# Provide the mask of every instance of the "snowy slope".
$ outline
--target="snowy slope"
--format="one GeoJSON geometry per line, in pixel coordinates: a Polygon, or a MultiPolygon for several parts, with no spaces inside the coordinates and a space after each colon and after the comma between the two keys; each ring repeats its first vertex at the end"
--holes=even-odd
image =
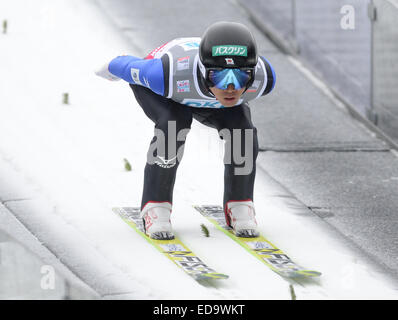
{"type": "MultiPolygon", "coordinates": [[[[224,235],[212,227],[191,208],[192,204],[220,204],[222,200],[223,181],[222,146],[215,131],[194,122],[188,137],[183,160],[179,168],[174,195],[173,224],[176,233],[195,253],[216,270],[230,275],[230,279],[207,287],[196,283],[179,270],[111,212],[112,206],[135,206],[140,203],[143,174],[147,150],[153,133],[152,122],[144,115],[126,82],[109,82],[95,76],[93,71],[106,61],[119,54],[141,55],[123,37],[90,0],[2,0],[0,4],[0,19],[8,19],[8,33],[0,36],[0,158],[22,174],[26,180],[36,191],[37,197],[50,203],[55,209],[18,218],[69,267],[83,278],[88,278],[76,266],[86,265],[85,273],[101,258],[135,284],[130,297],[148,299],[290,299],[289,284],[264,266],[224,235]],[[211,238],[204,238],[199,227],[203,222],[210,228],[211,238]],[[124,157],[131,162],[133,170],[125,173],[123,166],[124,157]],[[70,105],[62,105],[62,96],[67,92],[70,97],[70,105]]],[[[345,247],[344,241],[337,239],[313,218],[292,214],[293,208],[287,204],[264,173],[258,172],[255,199],[261,231],[300,264],[321,271],[323,275],[321,280],[305,287],[295,286],[297,299],[398,299],[398,294],[385,280],[350,249],[345,247]]],[[[90,277],[95,280],[89,284],[100,291],[102,279],[92,270],[90,277]]],[[[129,292],[124,287],[121,293],[129,292]]]]}

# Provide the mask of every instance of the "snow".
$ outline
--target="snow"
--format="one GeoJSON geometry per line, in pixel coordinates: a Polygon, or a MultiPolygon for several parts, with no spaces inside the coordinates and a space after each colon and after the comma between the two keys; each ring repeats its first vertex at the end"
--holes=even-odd
{"type": "MultiPolygon", "coordinates": [[[[215,131],[194,122],[188,137],[183,160],[179,168],[174,194],[173,227],[177,234],[196,254],[217,271],[228,274],[231,279],[204,285],[195,282],[164,257],[111,212],[113,206],[136,206],[140,204],[146,153],[153,134],[152,122],[143,113],[127,84],[121,81],[111,82],[95,76],[94,70],[107,61],[120,54],[140,55],[91,0],[2,0],[0,4],[0,20],[8,19],[8,34],[0,34],[0,159],[22,175],[27,183],[36,190],[35,197],[40,199],[35,205],[45,202],[46,211],[35,210],[18,218],[67,265],[77,272],[82,265],[98,285],[95,289],[101,290],[101,279],[97,274],[109,274],[109,282],[116,273],[113,295],[131,292],[130,298],[153,299],[290,299],[289,284],[212,226],[192,208],[193,204],[222,204],[223,180],[222,146],[215,131]],[[199,227],[203,222],[209,228],[211,237],[205,239],[199,227]],[[133,169],[129,173],[124,170],[123,158],[129,159],[133,169]],[[107,261],[100,273],[94,267],[102,258],[107,261]],[[62,102],[64,93],[69,93],[70,104],[65,106],[62,102]],[[123,277],[132,281],[131,287],[122,285],[123,277]]],[[[323,272],[321,279],[304,285],[295,285],[296,299],[398,299],[398,294],[395,288],[351,249],[314,218],[294,213],[303,209],[286,202],[270,179],[260,171],[256,179],[255,203],[261,232],[286,252],[298,263],[323,272]]]]}

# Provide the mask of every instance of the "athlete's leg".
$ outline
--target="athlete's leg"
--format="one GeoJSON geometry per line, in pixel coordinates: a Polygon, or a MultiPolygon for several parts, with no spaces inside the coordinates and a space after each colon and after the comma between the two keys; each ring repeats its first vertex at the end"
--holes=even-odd
{"type": "Polygon", "coordinates": [[[136,99],[146,114],[155,124],[155,135],[152,140],[147,156],[147,163],[145,168],[143,192],[141,206],[141,210],[149,202],[168,202],[172,205],[173,191],[178,165],[182,158],[186,135],[191,126],[192,120],[192,114],[189,107],[187,108],[180,104],[156,94],[144,87],[136,85],[130,85],[135,95],[136,99]]]}
{"type": "Polygon", "coordinates": [[[224,177],[224,210],[229,202],[236,201],[253,201],[253,195],[256,170],[256,161],[258,153],[258,145],[257,130],[252,123],[250,109],[245,103],[243,105],[234,107],[218,109],[214,109],[206,111],[198,110],[193,110],[194,118],[204,124],[213,127],[217,129],[221,138],[225,140],[224,177]]]}

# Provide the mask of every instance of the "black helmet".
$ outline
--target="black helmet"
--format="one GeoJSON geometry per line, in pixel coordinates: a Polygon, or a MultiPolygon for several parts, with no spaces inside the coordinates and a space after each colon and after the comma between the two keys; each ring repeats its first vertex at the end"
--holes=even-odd
{"type": "Polygon", "coordinates": [[[254,79],[254,72],[258,59],[256,42],[250,30],[244,25],[240,23],[223,21],[212,24],[204,33],[199,46],[200,70],[208,86],[211,87],[211,83],[209,83],[209,71],[213,69],[229,69],[236,68],[250,70],[251,74],[250,79],[246,87],[250,86],[254,79]]]}

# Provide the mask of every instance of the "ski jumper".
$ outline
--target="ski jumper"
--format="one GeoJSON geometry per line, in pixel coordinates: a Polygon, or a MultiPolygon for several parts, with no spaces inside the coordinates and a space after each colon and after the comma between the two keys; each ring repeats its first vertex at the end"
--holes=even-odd
{"type": "MultiPolygon", "coordinates": [[[[235,170],[243,165],[235,162],[232,156],[230,163],[224,163],[224,207],[230,201],[253,200],[253,192],[256,169],[255,164],[258,152],[257,131],[252,122],[248,102],[270,93],[274,87],[276,78],[274,70],[270,63],[263,57],[259,56],[253,83],[244,93],[236,105],[232,107],[224,107],[209,90],[200,72],[200,67],[198,51],[201,38],[178,38],[159,47],[151,52],[147,57],[143,59],[132,56],[119,56],[111,61],[108,68],[110,73],[128,82],[138,102],[147,116],[154,122],[155,128],[162,131],[166,135],[164,150],[157,149],[150,155],[158,160],[154,162],[148,160],[145,168],[144,181],[141,209],[149,202],[168,202],[172,204],[174,187],[177,169],[182,156],[186,135],[178,135],[184,129],[189,130],[193,119],[218,130],[221,140],[226,137],[220,133],[226,130],[230,131],[231,154],[236,143],[235,139],[240,139],[241,151],[251,147],[253,158],[253,168],[249,173],[236,175],[235,170]],[[169,150],[170,141],[167,137],[174,135],[169,130],[175,130],[178,138],[173,143],[173,150],[169,150]],[[249,130],[253,136],[250,146],[245,146],[245,136],[249,130]],[[235,136],[232,129],[241,129],[241,135],[235,136]],[[173,122],[174,127],[170,127],[169,122],[173,122]]],[[[155,134],[151,142],[151,147],[158,139],[155,134]]]]}

